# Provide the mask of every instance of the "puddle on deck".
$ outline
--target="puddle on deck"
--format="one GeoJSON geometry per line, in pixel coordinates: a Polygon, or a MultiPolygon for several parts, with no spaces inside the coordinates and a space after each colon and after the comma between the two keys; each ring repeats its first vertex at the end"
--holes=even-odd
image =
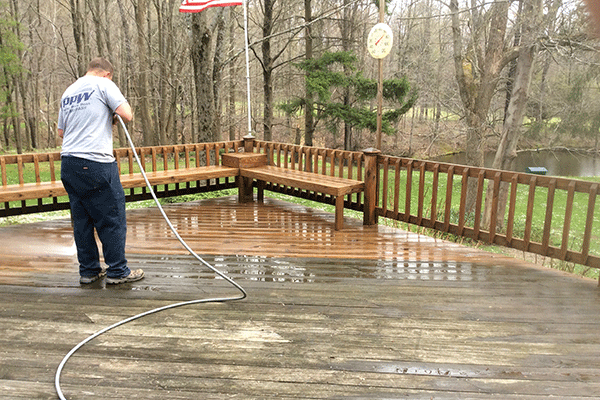
{"type": "MultiPolygon", "coordinates": [[[[408,280],[433,281],[486,281],[494,267],[480,266],[468,263],[400,261],[376,260],[301,258],[284,258],[260,256],[241,256],[212,256],[204,259],[211,265],[234,279],[268,282],[309,283],[322,283],[347,279],[408,280]]],[[[167,256],[137,259],[135,255],[127,257],[133,268],[143,268],[154,277],[161,279],[221,279],[189,256],[167,256]]]]}
{"type": "Polygon", "coordinates": [[[32,257],[49,256],[60,256],[69,257],[77,255],[72,232],[68,229],[59,229],[46,227],[42,224],[26,224],[4,227],[0,231],[0,243],[2,243],[2,254],[7,255],[20,255],[27,254],[32,257]]]}

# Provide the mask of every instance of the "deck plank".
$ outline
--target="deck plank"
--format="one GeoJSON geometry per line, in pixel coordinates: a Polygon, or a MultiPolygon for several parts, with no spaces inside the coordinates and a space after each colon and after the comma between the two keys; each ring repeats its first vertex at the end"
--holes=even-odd
{"type": "MultiPolygon", "coordinates": [[[[195,305],[173,309],[124,325],[88,343],[67,364],[60,383],[70,399],[221,399],[230,398],[263,399],[399,399],[540,399],[544,398],[593,399],[600,397],[600,314],[600,293],[594,281],[539,267],[517,260],[390,228],[364,226],[348,217],[342,232],[330,228],[331,214],[266,198],[266,204],[238,204],[233,197],[169,206],[167,212],[195,250],[246,288],[249,296],[245,301],[195,305]]],[[[3,399],[55,399],[53,375],[64,354],[88,335],[130,316],[174,302],[237,294],[221,279],[216,278],[183,250],[153,209],[128,211],[128,257],[131,268],[144,268],[148,277],[134,284],[106,288],[101,281],[85,287],[79,286],[68,219],[0,228],[0,290],[0,391],[3,399]]]]}

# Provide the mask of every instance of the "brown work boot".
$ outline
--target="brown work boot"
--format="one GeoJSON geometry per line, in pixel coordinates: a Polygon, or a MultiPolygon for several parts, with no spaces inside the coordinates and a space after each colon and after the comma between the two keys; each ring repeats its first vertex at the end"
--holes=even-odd
{"type": "Polygon", "coordinates": [[[129,275],[126,276],[121,278],[113,278],[107,277],[106,280],[106,284],[119,284],[138,281],[144,278],[144,272],[141,268],[136,270],[132,270],[129,275]]]}

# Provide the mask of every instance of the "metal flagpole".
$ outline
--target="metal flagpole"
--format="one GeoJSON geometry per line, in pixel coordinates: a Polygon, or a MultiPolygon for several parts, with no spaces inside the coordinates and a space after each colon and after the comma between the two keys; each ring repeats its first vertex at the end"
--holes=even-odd
{"type": "Polygon", "coordinates": [[[251,106],[250,83],[249,56],[249,48],[248,29],[247,6],[247,0],[243,0],[244,20],[244,32],[245,48],[246,70],[247,92],[247,111],[248,133],[247,137],[253,137],[252,133],[251,114],[251,106]]]}

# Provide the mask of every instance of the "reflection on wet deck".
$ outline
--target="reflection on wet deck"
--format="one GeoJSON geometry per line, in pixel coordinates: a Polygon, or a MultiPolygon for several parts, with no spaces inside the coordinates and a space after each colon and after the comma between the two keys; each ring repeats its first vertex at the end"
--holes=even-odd
{"type": "MultiPolygon", "coordinates": [[[[408,262],[377,260],[335,259],[277,258],[262,256],[215,256],[210,258],[211,265],[231,276],[239,276],[253,281],[303,283],[317,282],[322,283],[354,278],[392,280],[455,281],[486,281],[493,274],[493,267],[468,263],[436,262],[408,262]]],[[[211,279],[213,274],[209,271],[199,272],[197,263],[193,258],[182,256],[168,256],[160,258],[159,265],[147,261],[141,262],[135,257],[130,257],[129,261],[141,267],[145,265],[152,271],[168,269],[159,276],[166,279],[211,279]]]]}
{"type": "MultiPolygon", "coordinates": [[[[234,197],[167,206],[167,213],[192,248],[247,289],[249,296],[245,301],[183,307],[142,319],[94,340],[68,362],[61,385],[70,399],[266,399],[393,399],[538,399],[550,397],[565,399],[595,399],[600,397],[600,312],[600,292],[594,282],[440,240],[382,226],[364,227],[360,221],[346,219],[343,231],[333,231],[333,215],[268,198],[266,204],[237,204],[234,197]]],[[[143,282],[107,288],[102,281],[81,287],[77,281],[77,267],[68,219],[0,228],[0,325],[2,329],[0,391],[16,398],[54,398],[53,378],[57,364],[73,346],[90,334],[117,321],[168,303],[233,294],[233,288],[203,267],[180,246],[156,209],[128,211],[128,259],[131,267],[147,271],[143,282]]]]}

